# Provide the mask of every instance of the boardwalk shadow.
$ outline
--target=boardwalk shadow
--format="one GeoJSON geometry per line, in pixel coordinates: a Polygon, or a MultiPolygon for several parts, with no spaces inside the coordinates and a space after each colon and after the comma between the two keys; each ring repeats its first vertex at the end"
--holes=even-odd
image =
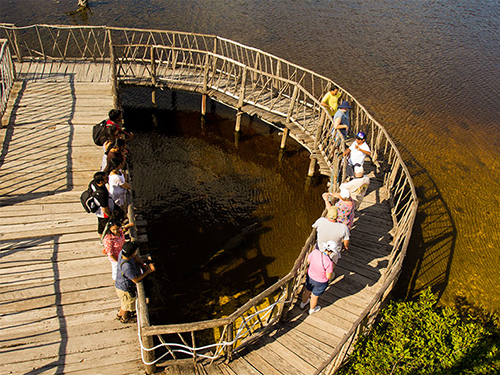
{"type": "Polygon", "coordinates": [[[437,186],[426,170],[421,167],[415,160],[411,159],[407,164],[416,187],[419,200],[419,207],[402,272],[396,287],[396,296],[400,298],[409,299],[415,298],[421,291],[430,287],[435,295],[441,298],[448,284],[452,260],[456,241],[457,231],[452,215],[437,186]]]}
{"type": "MultiPolygon", "coordinates": [[[[43,297],[37,294],[32,299],[32,308],[28,310],[16,311],[17,310],[6,311],[4,305],[0,323],[3,338],[0,341],[2,348],[1,352],[6,354],[11,346],[18,357],[17,362],[31,362],[33,354],[40,360],[37,348],[43,348],[46,343],[42,336],[58,331],[60,339],[55,350],[47,348],[46,357],[46,363],[42,366],[34,368],[25,374],[41,374],[50,369],[58,373],[64,373],[66,351],[68,343],[67,324],[62,302],[61,280],[58,260],[59,246],[59,236],[32,238],[20,240],[0,241],[0,255],[3,263],[9,262],[9,271],[16,272],[21,276],[15,277],[13,282],[8,285],[4,284],[3,290],[1,294],[2,305],[15,303],[25,294],[23,290],[27,292],[40,286],[40,276],[34,278],[26,272],[26,268],[31,266],[38,267],[42,264],[46,265],[45,270],[50,271],[50,276],[44,276],[54,281],[50,284],[53,288],[49,295],[53,297],[51,305],[55,307],[53,317],[57,319],[57,331],[39,327],[46,324],[47,317],[41,317],[37,310],[47,307],[46,303],[37,307],[37,297],[43,297]],[[51,249],[46,258],[31,259],[31,249],[36,248],[47,247],[47,250],[51,249]]],[[[45,283],[45,289],[49,284],[45,283]]],[[[24,302],[27,298],[22,298],[24,302]]]]}
{"type": "Polygon", "coordinates": [[[4,206],[72,190],[73,185],[72,144],[74,131],[72,121],[75,109],[75,90],[73,76],[57,77],[56,83],[53,76],[50,81],[39,80],[36,82],[24,81],[15,101],[4,136],[0,158],[0,178],[3,182],[0,191],[0,205],[4,206]]]}

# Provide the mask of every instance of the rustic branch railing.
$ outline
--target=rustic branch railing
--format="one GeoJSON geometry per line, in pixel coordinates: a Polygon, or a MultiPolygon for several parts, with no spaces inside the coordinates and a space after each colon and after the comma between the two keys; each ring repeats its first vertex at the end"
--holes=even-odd
{"type": "Polygon", "coordinates": [[[0,75],[1,79],[0,90],[0,121],[6,109],[8,100],[15,78],[15,71],[9,46],[7,39],[0,39],[0,75]]]}
{"type": "MultiPolygon", "coordinates": [[[[298,140],[310,151],[314,158],[320,159],[334,171],[332,176],[336,176],[342,161],[341,153],[345,148],[345,140],[333,127],[332,118],[320,104],[319,99],[335,83],[327,78],[265,52],[217,36],[157,30],[144,30],[106,27],[60,26],[39,25],[26,27],[16,27],[10,24],[1,24],[0,28],[4,31],[15,52],[16,62],[57,60],[72,63],[111,63],[111,80],[118,99],[118,84],[141,84],[155,87],[165,85],[206,94],[220,93],[225,104],[235,107],[240,115],[246,105],[282,118],[283,127],[295,125],[309,142],[298,140]],[[335,137],[340,138],[340,146],[335,148],[335,137]]],[[[200,358],[231,357],[232,353],[262,335],[266,328],[285,318],[298,294],[306,272],[305,258],[313,247],[315,235],[314,230],[307,240],[291,271],[283,278],[225,318],[193,323],[155,326],[149,325],[144,292],[139,293],[139,330],[143,352],[151,354],[143,358],[146,364],[153,364],[151,352],[163,346],[165,354],[175,359],[178,353],[190,354],[195,361],[200,358]],[[216,338],[213,343],[202,347],[197,347],[196,338],[204,335],[208,329],[216,338]],[[166,343],[164,335],[177,337],[174,341],[166,343]],[[159,344],[153,347],[153,335],[158,338],[159,344]]],[[[343,100],[348,100],[351,106],[351,134],[362,130],[367,134],[377,174],[383,176],[385,196],[390,202],[393,221],[390,261],[383,276],[384,284],[369,305],[354,324],[329,359],[319,366],[317,374],[333,374],[344,360],[357,336],[370,325],[398,278],[406,252],[418,205],[416,191],[408,171],[395,145],[383,127],[344,89],[340,88],[343,100]]]]}

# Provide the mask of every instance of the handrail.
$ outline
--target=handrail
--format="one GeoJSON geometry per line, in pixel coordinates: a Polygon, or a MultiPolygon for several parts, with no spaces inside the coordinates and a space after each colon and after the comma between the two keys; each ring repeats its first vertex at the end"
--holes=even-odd
{"type": "MultiPolygon", "coordinates": [[[[343,100],[349,100],[351,107],[351,132],[366,131],[374,162],[383,181],[393,220],[391,250],[389,263],[383,275],[383,285],[328,360],[318,368],[317,374],[332,374],[343,362],[357,336],[371,325],[381,305],[386,299],[401,271],[418,206],[416,191],[409,172],[395,144],[386,131],[351,94],[331,80],[266,52],[218,36],[181,32],[110,27],[37,25],[18,27],[11,24],[0,24],[13,48],[18,63],[29,60],[46,60],[79,61],[83,63],[108,62],[112,65],[112,82],[117,92],[119,83],[137,83],[158,86],[175,84],[203,94],[220,93],[225,102],[241,111],[246,104],[282,117],[286,126],[292,124],[301,129],[308,139],[300,142],[311,151],[314,157],[335,171],[339,170],[342,152],[345,148],[345,141],[338,131],[333,131],[333,119],[318,100],[333,84],[341,89],[343,100]],[[189,72],[189,79],[179,80],[182,72],[189,72]],[[336,137],[340,138],[340,148],[334,147],[336,137]]],[[[151,337],[157,335],[167,354],[176,359],[176,352],[187,353],[196,358],[215,358],[224,355],[230,359],[232,354],[262,334],[276,322],[283,320],[296,299],[306,272],[306,257],[313,247],[316,232],[312,231],[289,273],[226,317],[207,321],[168,325],[150,326],[147,318],[145,298],[141,291],[139,305],[141,348],[148,353],[154,350],[151,337]],[[201,349],[196,346],[195,333],[206,329],[218,330],[218,341],[201,349]],[[167,343],[161,335],[176,334],[180,342],[167,343]],[[215,353],[207,354],[208,347],[215,348],[215,353]],[[146,338],[150,344],[143,345],[146,338]]],[[[155,361],[144,361],[149,365],[155,361]]]]}
{"type": "Polygon", "coordinates": [[[15,72],[11,54],[8,42],[6,39],[0,39],[0,43],[1,47],[0,52],[0,75],[1,79],[0,88],[0,120],[1,120],[6,109],[9,96],[13,86],[15,78],[15,72]]]}

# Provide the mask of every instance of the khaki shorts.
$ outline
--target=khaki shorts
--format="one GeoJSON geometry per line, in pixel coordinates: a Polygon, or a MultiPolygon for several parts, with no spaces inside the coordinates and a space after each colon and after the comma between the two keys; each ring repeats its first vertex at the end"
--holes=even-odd
{"type": "Polygon", "coordinates": [[[120,300],[121,304],[121,310],[125,311],[129,311],[132,312],[136,310],[135,307],[135,303],[136,299],[135,297],[131,297],[129,293],[116,288],[116,293],[120,300]]]}

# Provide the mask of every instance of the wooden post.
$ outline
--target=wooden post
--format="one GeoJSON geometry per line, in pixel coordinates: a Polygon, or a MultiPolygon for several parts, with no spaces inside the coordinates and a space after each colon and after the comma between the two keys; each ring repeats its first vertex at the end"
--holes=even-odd
{"type": "MultiPolygon", "coordinates": [[[[231,322],[227,327],[227,342],[232,342],[234,338],[233,327],[233,322],[231,322]]],[[[229,362],[232,360],[232,352],[234,345],[233,343],[227,346],[226,347],[226,361],[229,362]]]]}
{"type": "Polygon", "coordinates": [[[201,115],[205,116],[206,114],[206,108],[207,96],[206,94],[202,94],[201,109],[201,115]]]}
{"type": "Polygon", "coordinates": [[[155,50],[154,46],[150,46],[150,54],[151,74],[151,82],[154,88],[154,85],[155,87],[157,83],[156,72],[156,65],[155,50]]]}
{"type": "Polygon", "coordinates": [[[113,99],[113,108],[121,108],[119,97],[118,86],[117,75],[116,58],[113,45],[112,38],[111,30],[109,28],[107,31],[108,34],[109,44],[110,63],[111,67],[111,83],[113,99]]]}
{"type": "Polygon", "coordinates": [[[240,89],[239,98],[237,106],[236,122],[235,129],[236,132],[239,132],[241,128],[241,118],[243,113],[241,110],[242,107],[244,102],[245,90],[246,79],[247,71],[247,67],[245,66],[242,73],[241,85],[240,89]]]}
{"type": "Polygon", "coordinates": [[[22,64],[23,60],[21,49],[19,43],[19,33],[17,28],[16,27],[13,31],[14,47],[15,49],[18,62],[22,64]]]}
{"type": "Polygon", "coordinates": [[[295,85],[293,93],[291,99],[289,107],[287,112],[287,116],[285,122],[285,129],[283,133],[282,141],[281,142],[280,149],[284,149],[286,144],[286,140],[288,136],[289,132],[289,130],[288,126],[291,122],[291,118],[293,110],[298,94],[298,87],[299,86],[295,85]]]}
{"type": "Polygon", "coordinates": [[[289,128],[285,128],[283,132],[280,148],[282,151],[285,148],[286,142],[289,132],[289,128]]]}
{"type": "Polygon", "coordinates": [[[239,110],[238,109],[236,116],[235,132],[240,132],[241,128],[241,119],[243,112],[239,110]]]}
{"type": "MultiPolygon", "coordinates": [[[[294,280],[295,282],[294,278],[292,278],[287,282],[286,286],[285,301],[289,301],[292,297],[292,291],[294,280]]],[[[288,312],[289,310],[286,305],[287,304],[283,304],[282,309],[282,313],[280,318],[280,322],[282,322],[286,321],[288,312]]]]}
{"type": "Polygon", "coordinates": [[[308,176],[311,177],[314,175],[315,171],[316,161],[316,157],[314,153],[311,153],[311,157],[310,155],[311,160],[308,171],[308,176]]]}
{"type": "Polygon", "coordinates": [[[151,97],[152,103],[154,108],[157,108],[156,91],[156,87],[153,87],[152,90],[151,97]]]}
{"type": "Polygon", "coordinates": [[[239,131],[235,131],[234,134],[234,142],[236,147],[238,147],[239,143],[240,136],[240,132],[239,131]]]}

